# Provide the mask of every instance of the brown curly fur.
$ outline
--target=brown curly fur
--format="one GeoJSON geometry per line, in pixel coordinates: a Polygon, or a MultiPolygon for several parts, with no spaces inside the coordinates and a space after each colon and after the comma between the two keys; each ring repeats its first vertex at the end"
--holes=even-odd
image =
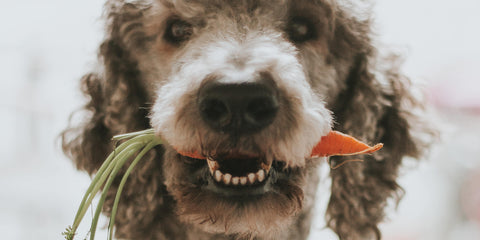
{"type": "MultiPolygon", "coordinates": [[[[330,202],[327,211],[328,226],[342,239],[381,239],[381,234],[377,225],[384,219],[384,208],[390,198],[400,198],[403,192],[396,181],[399,167],[404,156],[419,157],[428,144],[416,136],[425,132],[420,121],[410,110],[422,106],[409,92],[410,82],[398,70],[398,61],[395,57],[380,60],[370,38],[370,21],[356,19],[351,9],[333,1],[320,1],[322,12],[321,19],[324,25],[324,39],[327,45],[326,60],[340,72],[347,70],[344,79],[339,79],[337,89],[325,99],[335,121],[334,128],[370,143],[381,142],[385,144],[384,150],[370,156],[364,156],[364,164],[347,164],[330,172],[332,181],[330,202]],[[382,83],[378,78],[379,74],[384,78],[382,83]],[[378,74],[379,66],[385,70],[378,74]]],[[[148,3],[111,0],[106,5],[108,24],[106,39],[101,43],[99,54],[102,71],[85,75],[81,80],[82,90],[89,100],[84,109],[89,116],[80,126],[67,129],[63,134],[63,150],[75,162],[78,169],[94,174],[114,146],[110,139],[117,134],[151,128],[149,117],[155,98],[149,90],[150,84],[146,79],[147,72],[139,64],[139,55],[149,51],[156,37],[149,34],[148,27],[144,20],[152,6],[148,3]]],[[[116,220],[116,236],[120,238],[137,239],[208,239],[263,238],[260,234],[213,234],[201,231],[177,217],[183,210],[176,207],[181,201],[203,201],[207,204],[216,198],[195,199],[195,194],[184,194],[185,198],[174,197],[185,192],[180,188],[168,187],[164,184],[168,177],[162,169],[166,167],[175,171],[189,173],[179,166],[174,166],[165,159],[175,159],[175,152],[168,146],[161,146],[152,151],[131,175],[123,193],[116,220]]],[[[310,181],[314,183],[302,189],[286,180],[283,184],[291,205],[276,206],[277,215],[286,216],[296,213],[294,223],[282,223],[291,230],[279,235],[264,235],[263,239],[274,236],[286,239],[306,239],[309,234],[312,204],[304,204],[304,193],[310,197],[315,193],[306,193],[305,190],[314,191],[318,180],[317,171],[318,162],[308,162],[303,168],[291,168],[299,174],[292,181],[310,181]]],[[[113,184],[104,207],[104,213],[109,216],[119,180],[113,184]]],[[[332,164],[343,162],[347,157],[331,157],[332,164]]],[[[234,210],[226,208],[212,209],[222,215],[234,210]]],[[[316,63],[307,56],[304,65],[313,67],[316,63]]],[[[190,206],[185,211],[194,212],[203,210],[190,206]]],[[[263,216],[267,218],[276,216],[266,211],[263,216]]],[[[312,88],[319,83],[311,79],[312,88]]]]}

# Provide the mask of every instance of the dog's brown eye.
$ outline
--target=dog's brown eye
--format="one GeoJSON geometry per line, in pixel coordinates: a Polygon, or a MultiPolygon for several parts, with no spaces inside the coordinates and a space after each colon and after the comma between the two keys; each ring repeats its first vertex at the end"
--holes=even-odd
{"type": "Polygon", "coordinates": [[[184,21],[177,19],[173,19],[169,21],[168,20],[167,26],[166,33],[165,31],[164,39],[169,42],[175,44],[177,44],[189,39],[190,37],[193,33],[193,29],[192,25],[184,21]]]}
{"type": "Polygon", "coordinates": [[[315,29],[312,23],[308,20],[304,18],[298,17],[296,17],[291,19],[288,25],[287,29],[287,33],[292,41],[297,43],[301,43],[309,40],[317,38],[317,34],[315,29]]]}

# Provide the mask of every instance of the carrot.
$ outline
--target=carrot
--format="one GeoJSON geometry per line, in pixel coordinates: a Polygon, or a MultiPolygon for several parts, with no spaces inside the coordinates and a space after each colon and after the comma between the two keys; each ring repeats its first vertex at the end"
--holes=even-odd
{"type": "Polygon", "coordinates": [[[324,137],[322,137],[320,141],[314,148],[311,155],[313,157],[318,157],[335,156],[333,155],[341,156],[345,156],[363,154],[367,154],[375,152],[383,147],[382,143],[377,144],[371,147],[364,143],[346,134],[336,131],[332,131],[324,137]]]}
{"type": "MultiPolygon", "coordinates": [[[[343,156],[363,154],[367,154],[375,152],[383,147],[382,143],[377,144],[372,147],[358,140],[353,137],[343,133],[336,131],[331,131],[326,136],[322,137],[319,143],[312,149],[311,157],[315,157],[338,156],[343,156]]],[[[188,157],[198,159],[206,159],[206,157],[199,153],[195,151],[194,152],[178,151],[179,154],[188,157]]]]}
{"type": "Polygon", "coordinates": [[[201,159],[205,160],[207,158],[201,154],[200,154],[196,151],[193,152],[181,151],[176,150],[180,155],[191,158],[197,159],[201,159]]]}

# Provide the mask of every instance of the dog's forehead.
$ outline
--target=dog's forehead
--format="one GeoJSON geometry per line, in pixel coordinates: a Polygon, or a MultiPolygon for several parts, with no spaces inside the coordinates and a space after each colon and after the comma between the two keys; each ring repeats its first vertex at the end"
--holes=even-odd
{"type": "Polygon", "coordinates": [[[235,13],[250,12],[261,9],[261,14],[265,14],[269,12],[274,14],[280,16],[286,13],[291,9],[304,9],[320,7],[325,4],[326,0],[156,0],[159,2],[165,7],[175,12],[190,15],[185,17],[205,16],[207,13],[220,14],[223,12],[229,12],[234,11],[235,13]]]}
{"type": "MultiPolygon", "coordinates": [[[[260,4],[281,5],[285,5],[293,0],[158,0],[162,3],[170,6],[181,5],[195,4],[200,5],[207,7],[232,6],[255,6],[260,4]]],[[[303,1],[301,0],[295,0],[298,1],[303,1]]]]}

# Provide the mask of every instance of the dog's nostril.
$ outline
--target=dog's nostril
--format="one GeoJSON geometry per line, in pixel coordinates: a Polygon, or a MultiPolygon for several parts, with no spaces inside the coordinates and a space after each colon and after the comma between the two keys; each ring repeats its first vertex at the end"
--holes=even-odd
{"type": "Polygon", "coordinates": [[[275,98],[269,97],[260,97],[262,98],[257,98],[250,101],[247,106],[245,113],[245,119],[252,124],[257,125],[263,125],[270,124],[274,119],[276,115],[278,108],[278,104],[275,98]]]}
{"type": "Polygon", "coordinates": [[[228,123],[230,118],[229,110],[225,103],[217,99],[204,99],[200,104],[200,111],[202,115],[203,118],[209,122],[216,123],[214,124],[224,125],[228,123]]]}

